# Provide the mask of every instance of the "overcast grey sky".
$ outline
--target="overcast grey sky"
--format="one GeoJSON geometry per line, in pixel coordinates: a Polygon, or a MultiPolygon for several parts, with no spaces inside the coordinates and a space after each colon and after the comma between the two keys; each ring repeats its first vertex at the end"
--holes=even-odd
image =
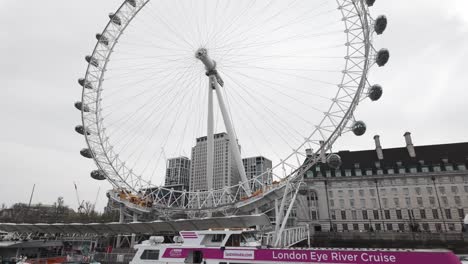
{"type": "MultiPolygon", "coordinates": [[[[33,183],[37,184],[34,202],[51,203],[59,196],[64,196],[66,203],[76,208],[76,201],[73,182],[77,183],[81,199],[94,201],[97,191],[102,187],[96,208],[101,209],[106,201],[104,193],[111,185],[105,182],[96,182],[89,177],[89,172],[96,167],[90,160],[83,159],[78,152],[85,144],[83,137],[75,133],[73,127],[80,122],[79,114],[73,106],[73,102],[79,99],[81,92],[76,80],[84,74],[86,64],[83,57],[91,52],[95,42],[94,34],[102,30],[108,19],[107,15],[119,5],[120,1],[109,0],[93,1],[89,0],[71,1],[48,0],[42,1],[24,1],[0,0],[0,73],[2,100],[0,116],[3,125],[0,134],[0,166],[1,172],[0,203],[27,202],[33,183]]],[[[371,10],[374,16],[385,13],[390,21],[384,36],[376,38],[375,47],[387,47],[392,55],[387,67],[372,69],[371,79],[384,87],[384,97],[378,102],[361,104],[357,113],[359,119],[365,120],[368,126],[368,134],[359,138],[348,135],[342,138],[338,145],[340,149],[373,149],[372,135],[380,134],[383,147],[398,147],[404,144],[403,135],[404,131],[411,131],[416,145],[467,141],[468,77],[465,70],[468,59],[468,2],[464,0],[449,0],[444,2],[433,0],[379,0],[371,10]]]]}

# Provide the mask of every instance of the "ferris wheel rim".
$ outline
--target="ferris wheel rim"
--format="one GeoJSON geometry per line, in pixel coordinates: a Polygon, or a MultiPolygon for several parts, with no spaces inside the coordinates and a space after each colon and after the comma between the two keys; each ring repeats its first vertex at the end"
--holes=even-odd
{"type": "MultiPolygon", "coordinates": [[[[113,49],[125,29],[149,1],[150,0],[136,0],[137,6],[130,17],[126,18],[126,24],[122,27],[117,36],[112,42],[112,47],[104,59],[105,63],[101,69],[102,73],[99,78],[96,89],[97,97],[95,101],[85,101],[89,99],[86,93],[88,89],[83,85],[82,98],[82,103],[89,106],[89,102],[94,103],[95,126],[97,129],[90,134],[84,133],[89,150],[92,150],[93,158],[98,168],[105,172],[107,179],[114,187],[128,189],[131,191],[140,191],[141,189],[136,190],[127,180],[120,171],[123,171],[133,175],[139,181],[138,185],[148,188],[153,188],[167,192],[175,192],[187,194],[195,194],[200,195],[200,193],[209,195],[212,191],[222,192],[222,189],[195,192],[193,191],[183,191],[173,190],[168,188],[155,186],[134,173],[131,168],[126,167],[125,162],[120,160],[117,153],[110,153],[108,142],[106,140],[105,128],[101,126],[99,113],[100,101],[100,94],[105,70],[113,49]],[[97,134],[98,142],[93,138],[97,134]]],[[[368,65],[370,62],[370,50],[372,46],[369,39],[369,35],[368,12],[363,0],[358,1],[350,0],[337,0],[338,6],[342,7],[346,3],[353,5],[356,11],[365,21],[361,21],[361,27],[364,35],[368,42],[365,46],[367,50],[365,58],[366,65],[362,72],[360,80],[359,88],[354,97],[352,106],[348,110],[347,118],[343,118],[338,128],[330,135],[325,143],[323,148],[330,149],[332,144],[338,137],[333,138],[331,137],[342,132],[351,118],[354,110],[365,88],[367,77],[368,65]]],[[[318,160],[309,160],[309,162],[297,168],[286,177],[298,175],[300,171],[305,171],[312,166],[318,160]]],[[[81,110],[83,126],[87,129],[92,126],[87,113],[81,110]]],[[[300,155],[299,150],[305,146],[307,141],[306,140],[283,160],[287,160],[296,155],[300,155]]],[[[319,133],[320,125],[328,118],[325,114],[319,124],[309,136],[310,139],[315,133],[319,133]]],[[[89,63],[85,77],[85,84],[89,77],[93,75],[93,66],[89,63]]],[[[92,53],[92,57],[99,55],[100,41],[98,40],[92,53]]],[[[128,6],[130,1],[125,0],[115,13],[116,14],[128,6]]],[[[101,34],[105,35],[113,24],[110,20],[101,34]]],[[[347,58],[343,75],[344,77],[348,68],[349,59],[347,58]]],[[[232,188],[242,187],[243,182],[229,187],[232,188]]],[[[262,174],[250,180],[249,183],[261,177],[262,174]]],[[[330,110],[336,102],[333,102],[330,106],[330,110]]],[[[345,32],[349,40],[349,32],[345,32]]],[[[349,56],[349,45],[347,51],[347,56],[349,56]]],[[[339,85],[343,85],[343,79],[342,79],[339,85]]],[[[315,154],[319,153],[322,148],[320,148],[315,154]]],[[[337,90],[338,95],[342,88],[337,90]]],[[[274,165],[280,167],[281,163],[274,165]]],[[[343,13],[343,18],[346,18],[343,13]]]]}

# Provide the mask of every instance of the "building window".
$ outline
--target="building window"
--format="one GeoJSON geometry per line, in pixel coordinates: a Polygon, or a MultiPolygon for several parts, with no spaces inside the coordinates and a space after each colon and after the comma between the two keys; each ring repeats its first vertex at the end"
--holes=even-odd
{"type": "Polygon", "coordinates": [[[348,190],[348,193],[349,197],[353,197],[354,195],[354,190],[348,190]]]}
{"type": "Polygon", "coordinates": [[[417,202],[418,206],[422,207],[423,206],[423,202],[422,197],[417,197],[417,202]]]}
{"type": "Polygon", "coordinates": [[[347,169],[346,171],[345,169],[345,176],[352,176],[351,170],[347,169]]]}
{"type": "Polygon", "coordinates": [[[331,199],[329,202],[330,202],[330,206],[333,207],[334,207],[334,200],[331,199]]]}
{"type": "Polygon", "coordinates": [[[454,200],[456,205],[460,206],[461,204],[461,200],[460,196],[454,196],[454,200]]]}
{"type": "Polygon", "coordinates": [[[429,186],[427,188],[426,186],[427,193],[430,195],[432,195],[433,191],[433,188],[429,186]]]}
{"type": "Polygon", "coordinates": [[[379,218],[379,211],[377,210],[373,210],[373,218],[376,220],[380,219],[379,218]]]}
{"type": "Polygon", "coordinates": [[[362,212],[362,216],[364,220],[367,220],[368,218],[368,214],[367,210],[363,210],[362,212]]]}
{"type": "Polygon", "coordinates": [[[333,198],[333,191],[331,190],[327,193],[329,193],[329,197],[332,198],[333,198]]]}
{"type": "Polygon", "coordinates": [[[380,223],[376,223],[375,226],[376,231],[381,231],[382,229],[382,228],[380,223]]]}
{"type": "Polygon", "coordinates": [[[445,194],[445,187],[443,186],[439,186],[439,190],[440,194],[445,194]]]}
{"type": "Polygon", "coordinates": [[[447,171],[453,171],[453,166],[451,165],[445,165],[446,172],[447,171]]]}
{"type": "Polygon", "coordinates": [[[369,176],[371,176],[373,174],[371,169],[367,169],[366,171],[366,175],[369,176]]]}
{"type": "Polygon", "coordinates": [[[341,211],[341,218],[342,220],[346,220],[346,211],[341,211]]]}
{"type": "Polygon", "coordinates": [[[436,209],[432,209],[433,219],[439,219],[439,217],[438,210],[436,209]]]}
{"type": "Polygon", "coordinates": [[[395,169],[388,169],[387,172],[390,176],[391,175],[395,173],[394,170],[395,169]]]}
{"type": "Polygon", "coordinates": [[[384,210],[385,218],[386,219],[390,219],[390,210],[384,210]]]}
{"type": "Polygon", "coordinates": [[[468,192],[468,186],[464,186],[464,190],[467,194],[468,192]]]}
{"type": "Polygon", "coordinates": [[[340,199],[339,202],[341,210],[342,209],[344,209],[344,199],[340,199]]]}
{"type": "Polygon", "coordinates": [[[409,195],[409,189],[407,188],[403,188],[403,194],[405,195],[409,195]]]}
{"type": "Polygon", "coordinates": [[[435,224],[436,230],[436,231],[441,232],[442,231],[442,227],[441,223],[437,223],[435,224]]]}
{"type": "Polygon", "coordinates": [[[458,212],[459,218],[464,218],[465,217],[464,210],[465,209],[458,209],[458,212]]]}
{"type": "Polygon", "coordinates": [[[461,171],[466,170],[466,165],[462,164],[461,164],[459,165],[458,166],[458,170],[463,170],[461,171]]]}
{"type": "Polygon", "coordinates": [[[317,220],[317,212],[316,211],[312,211],[311,214],[311,219],[313,220],[317,220]]]}
{"type": "Polygon", "coordinates": [[[444,206],[448,206],[448,200],[447,196],[442,196],[441,199],[442,197],[442,201],[444,206]]]}
{"type": "MultiPolygon", "coordinates": [[[[374,189],[370,189],[369,191],[371,196],[373,196],[371,197],[375,196],[375,190],[374,189]]],[[[468,192],[468,186],[464,186],[466,187],[465,191],[468,192]]]]}
{"type": "Polygon", "coordinates": [[[339,230],[336,228],[338,228],[337,224],[333,224],[332,227],[333,230],[335,231],[339,230]]]}
{"type": "Polygon", "coordinates": [[[331,212],[331,216],[332,220],[336,220],[336,214],[335,210],[332,210],[331,212]]]}
{"type": "Polygon", "coordinates": [[[353,224],[353,230],[358,231],[359,229],[359,228],[358,224],[353,224]]]}
{"type": "Polygon", "coordinates": [[[449,231],[455,231],[455,225],[453,223],[449,223],[448,226],[449,231]]]}
{"type": "Polygon", "coordinates": [[[452,219],[452,217],[451,210],[449,209],[445,209],[445,213],[446,219],[452,219]]]}
{"type": "Polygon", "coordinates": [[[421,195],[421,188],[420,187],[416,187],[415,190],[415,191],[417,195],[421,195]]]}
{"type": "Polygon", "coordinates": [[[384,198],[382,199],[383,205],[386,209],[387,208],[389,207],[388,204],[388,199],[386,198],[384,198]]]}
{"type": "Polygon", "coordinates": [[[386,224],[386,227],[388,231],[393,231],[393,225],[391,224],[386,224]]]}
{"type": "Polygon", "coordinates": [[[417,168],[415,167],[411,167],[410,169],[410,173],[417,173],[417,168]]]}
{"type": "Polygon", "coordinates": [[[423,223],[422,226],[424,231],[429,231],[429,224],[427,223],[423,223]]]}
{"type": "Polygon", "coordinates": [[[380,189],[381,194],[384,196],[386,196],[387,193],[385,188],[381,188],[383,189],[380,189]]]}
{"type": "Polygon", "coordinates": [[[399,223],[398,226],[398,230],[400,231],[404,231],[405,229],[405,225],[403,223],[399,223]]]}
{"type": "Polygon", "coordinates": [[[427,172],[425,173],[429,172],[429,167],[427,166],[422,166],[421,171],[423,172],[427,172]]]}
{"type": "Polygon", "coordinates": [[[370,225],[368,224],[364,224],[364,229],[365,231],[369,231],[370,229],[370,225]]]}
{"type": "Polygon", "coordinates": [[[405,197],[406,208],[407,207],[411,207],[411,198],[409,197],[405,197]]]}
{"type": "Polygon", "coordinates": [[[350,199],[349,201],[350,203],[350,207],[354,208],[355,206],[355,200],[354,199],[350,199]]]}
{"type": "Polygon", "coordinates": [[[453,194],[457,194],[458,192],[458,187],[456,186],[451,186],[451,191],[453,194]]]}
{"type": "Polygon", "coordinates": [[[399,198],[394,198],[394,201],[395,207],[400,207],[399,198]]]}
{"type": "Polygon", "coordinates": [[[440,172],[441,170],[440,166],[438,165],[437,165],[433,167],[433,171],[436,172],[440,172]]]}
{"type": "Polygon", "coordinates": [[[397,189],[398,188],[391,188],[391,191],[393,195],[397,195],[398,194],[397,189]]]}
{"type": "Polygon", "coordinates": [[[355,220],[357,220],[357,213],[354,209],[352,212],[351,210],[352,215],[352,219],[355,220]]]}
{"type": "Polygon", "coordinates": [[[396,210],[397,219],[402,219],[402,211],[400,210],[396,210]]]}
{"type": "Polygon", "coordinates": [[[359,195],[360,197],[364,197],[364,190],[360,189],[359,191],[359,195]]]}
{"type": "Polygon", "coordinates": [[[366,200],[364,199],[360,199],[360,202],[361,208],[366,208],[366,200]]]}
{"type": "Polygon", "coordinates": [[[420,209],[420,215],[421,219],[426,219],[426,213],[425,209],[420,209]]]}
{"type": "Polygon", "coordinates": [[[341,197],[343,197],[343,190],[339,190],[338,192],[338,196],[341,197]]]}
{"type": "Polygon", "coordinates": [[[344,231],[348,231],[348,225],[347,224],[343,224],[342,226],[344,231]]]}
{"type": "Polygon", "coordinates": [[[378,207],[377,206],[377,202],[376,198],[372,198],[371,201],[373,209],[374,208],[378,207]]]}
{"type": "Polygon", "coordinates": [[[362,171],[359,169],[355,169],[355,175],[358,176],[362,176],[362,171]]]}
{"type": "Polygon", "coordinates": [[[435,205],[435,197],[431,196],[429,198],[430,205],[433,206],[435,205]]]}

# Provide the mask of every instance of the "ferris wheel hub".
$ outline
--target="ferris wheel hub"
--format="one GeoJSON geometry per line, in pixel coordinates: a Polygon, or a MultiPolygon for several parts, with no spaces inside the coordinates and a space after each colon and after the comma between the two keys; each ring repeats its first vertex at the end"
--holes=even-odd
{"type": "Polygon", "coordinates": [[[205,48],[200,48],[195,52],[195,57],[201,61],[205,66],[206,71],[206,75],[210,77],[213,76],[221,87],[224,85],[224,82],[220,76],[216,68],[216,61],[212,60],[209,56],[208,54],[208,50],[205,48]]]}

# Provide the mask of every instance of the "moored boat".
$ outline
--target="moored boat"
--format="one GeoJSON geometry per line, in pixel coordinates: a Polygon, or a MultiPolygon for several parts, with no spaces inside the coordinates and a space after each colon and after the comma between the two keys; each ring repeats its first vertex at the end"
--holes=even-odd
{"type": "Polygon", "coordinates": [[[176,243],[163,243],[164,237],[153,237],[136,246],[137,252],[130,264],[155,263],[182,263],[205,264],[253,264],[284,263],[301,264],[306,263],[351,264],[385,264],[389,263],[400,264],[413,264],[417,263],[432,264],[461,264],[459,258],[449,250],[376,249],[346,249],[324,248],[273,248],[267,245],[262,245],[260,241],[256,239],[254,230],[248,229],[225,229],[221,230],[191,231],[180,231],[180,237],[175,238],[176,243]]]}

